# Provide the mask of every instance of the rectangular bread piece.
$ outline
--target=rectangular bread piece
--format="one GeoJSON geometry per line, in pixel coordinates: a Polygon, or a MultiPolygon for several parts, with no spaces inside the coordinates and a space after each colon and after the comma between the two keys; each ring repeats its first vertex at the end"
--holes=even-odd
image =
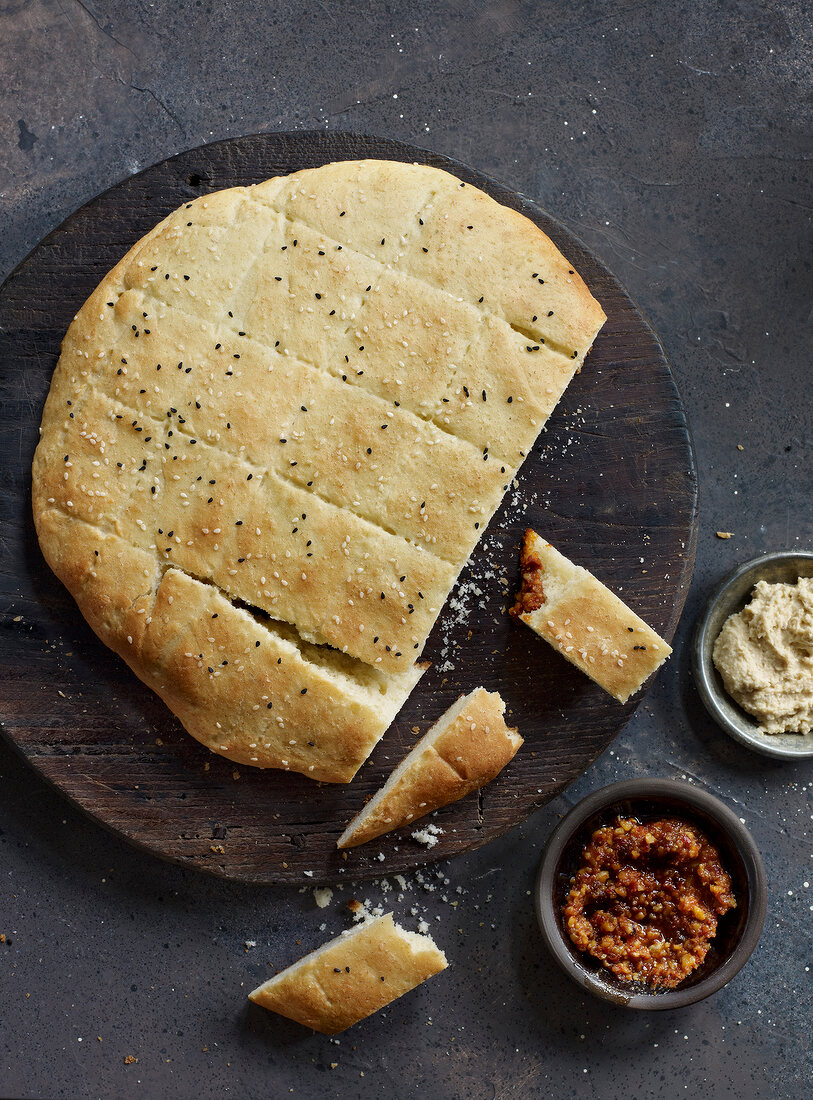
{"type": "Polygon", "coordinates": [[[672,653],[670,646],[612,592],[585,569],[570,561],[529,528],[525,533],[521,553],[522,583],[510,615],[527,624],[567,659],[617,700],[623,704],[672,653]]]}
{"type": "Polygon", "coordinates": [[[390,913],[367,921],[343,933],[256,988],[249,995],[250,1001],[324,1034],[336,1034],[379,1010],[447,967],[447,958],[429,936],[406,931],[398,926],[390,913]]]}
{"type": "Polygon", "coordinates": [[[349,783],[393,719],[427,666],[419,662],[396,674],[381,671],[336,650],[307,643],[291,628],[237,606],[215,587],[173,568],[162,572],[150,551],[134,547],[114,533],[51,509],[40,517],[40,530],[47,532],[48,561],[63,579],[91,627],[174,712],[190,734],[213,751],[245,765],[295,771],[322,782],[349,783]]]}
{"type": "Polygon", "coordinates": [[[354,847],[418,819],[445,805],[458,800],[494,779],[515,755],[523,741],[516,731],[507,727],[503,718],[505,704],[498,693],[490,693],[481,687],[456,701],[418,742],[392,774],[386,783],[351,822],[336,844],[340,848],[354,847]]]}

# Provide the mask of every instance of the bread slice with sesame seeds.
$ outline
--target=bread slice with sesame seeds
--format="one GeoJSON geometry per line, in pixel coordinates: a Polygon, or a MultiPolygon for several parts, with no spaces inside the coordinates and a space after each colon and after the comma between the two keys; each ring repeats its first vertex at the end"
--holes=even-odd
{"type": "Polygon", "coordinates": [[[355,847],[404,825],[409,824],[447,804],[456,801],[493,780],[512,759],[524,741],[515,730],[507,727],[503,718],[505,704],[498,693],[490,693],[481,687],[462,697],[438,719],[393,772],[385,784],[349,824],[337,843],[338,848],[355,847]]]}
{"type": "Polygon", "coordinates": [[[190,734],[213,751],[245,765],[294,771],[324,782],[349,783],[384,732],[427,667],[425,663],[410,664],[402,673],[389,674],[341,653],[304,642],[294,630],[232,603],[219,589],[173,568],[164,569],[150,552],[133,546],[117,535],[52,509],[39,517],[50,566],[62,578],[91,627],[172,710],[190,734]]]}
{"type": "Polygon", "coordinates": [[[302,958],[252,991],[248,999],[259,1005],[324,1034],[336,1034],[378,1011],[448,966],[447,958],[429,935],[410,932],[400,928],[390,913],[367,920],[348,930],[302,958]]]}
{"type": "MultiPolygon", "coordinates": [[[[297,653],[334,653],[321,661],[323,710],[308,690],[308,707],[314,720],[338,716],[328,738],[349,738],[348,757],[283,754],[273,737],[254,761],[255,724],[247,723],[248,742],[220,736],[231,701],[222,667],[200,658],[188,669],[175,650],[164,667],[141,668],[128,613],[106,618],[103,637],[166,701],[196,737],[233,759],[339,779],[350,775],[395,713],[388,703],[374,722],[367,695],[360,738],[342,706],[347,661],[375,669],[392,704],[404,699],[418,674],[413,667],[452,587],[548,416],[603,324],[604,314],[568,262],[531,222],[439,169],[386,161],[349,161],[199,197],[168,216],[126,254],[84,304],[67,332],[46,403],[33,470],[33,512],[45,558],[73,592],[76,572],[86,570],[85,527],[116,538],[118,569],[93,571],[118,590],[104,594],[94,580],[92,598],[116,608],[129,590],[126,561],[139,577],[147,560],[163,587],[205,585],[223,599],[242,645],[245,613],[293,642],[297,653]]],[[[174,605],[173,630],[195,636],[198,625],[174,605]]],[[[279,680],[274,699],[289,699],[291,685],[279,680]]]]}
{"type": "Polygon", "coordinates": [[[585,569],[570,561],[529,528],[525,533],[521,551],[522,584],[509,614],[528,625],[574,665],[621,703],[625,703],[661,665],[672,652],[671,647],[619,598],[585,569]]]}

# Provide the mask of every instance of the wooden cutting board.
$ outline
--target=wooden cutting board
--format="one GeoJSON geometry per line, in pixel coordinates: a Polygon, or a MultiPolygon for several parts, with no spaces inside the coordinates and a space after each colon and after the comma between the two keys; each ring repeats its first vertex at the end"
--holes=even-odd
{"type": "MultiPolygon", "coordinates": [[[[620,707],[505,611],[518,584],[518,548],[525,526],[531,526],[613,588],[650,624],[671,640],[688,589],[696,541],[696,477],[684,413],[661,344],[622,287],[577,238],[528,199],[448,158],[389,140],[319,132],[254,135],[215,143],[162,162],[108,190],[71,216],[27,257],[0,290],[0,715],[5,736],[39,773],[95,819],[156,854],[236,880],[271,883],[308,883],[395,873],[481,845],[522,821],[584,771],[627,721],[640,698],[620,707]],[[354,783],[346,786],[319,785],[295,774],[248,769],[211,754],[185,733],[175,718],[94,635],[41,556],[30,517],[30,469],[42,408],[63,335],[82,302],[131,245],[171,210],[199,194],[343,159],[368,157],[416,161],[446,169],[535,221],[575,265],[609,318],[584,366],[567,391],[448,600],[424,653],[433,665],[354,783]],[[404,830],[342,855],[334,845],[343,828],[422,732],[461,694],[481,684],[504,695],[509,723],[518,727],[526,743],[507,770],[483,791],[442,810],[432,820],[444,830],[430,851],[404,830]]],[[[677,676],[674,658],[659,675],[677,676]]]]}

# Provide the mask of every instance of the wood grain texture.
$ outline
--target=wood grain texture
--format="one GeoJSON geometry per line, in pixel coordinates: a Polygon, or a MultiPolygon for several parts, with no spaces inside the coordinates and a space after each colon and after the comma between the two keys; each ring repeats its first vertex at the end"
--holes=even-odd
{"type": "Polygon", "coordinates": [[[518,581],[518,549],[525,526],[533,526],[575,561],[588,567],[670,641],[688,589],[696,541],[696,482],[686,420],[661,345],[635,306],[606,268],[563,228],[530,201],[444,157],[381,139],[314,132],[258,135],[216,143],[165,161],[123,182],[80,209],[35,249],[0,289],[0,702],[5,736],[46,779],[104,824],[160,855],[235,879],[272,883],[307,883],[397,872],[483,844],[518,823],[579,775],[621,729],[640,698],[621,707],[505,613],[518,581]],[[319,786],[297,775],[238,767],[199,746],[164,707],[93,634],[40,555],[30,514],[30,469],[42,408],[63,335],[78,307],[120,256],[157,221],[193,195],[358,156],[416,160],[451,171],[537,222],[576,266],[609,317],[583,369],[570,386],[452,593],[425,650],[433,666],[355,781],[347,787],[319,786]],[[433,820],[445,830],[430,853],[402,831],[342,854],[334,846],[345,825],[430,724],[461,694],[480,684],[504,695],[508,721],[527,741],[510,766],[486,789],[438,812],[433,820]]]}

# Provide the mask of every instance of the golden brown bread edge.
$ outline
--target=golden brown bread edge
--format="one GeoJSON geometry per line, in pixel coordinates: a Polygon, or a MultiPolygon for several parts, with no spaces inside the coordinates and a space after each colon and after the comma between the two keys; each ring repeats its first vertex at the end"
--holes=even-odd
{"type": "Polygon", "coordinates": [[[672,653],[671,647],[617,596],[585,569],[573,563],[531,529],[526,529],[521,550],[522,583],[510,614],[529,626],[563,656],[618,701],[624,703],[672,653]]]}
{"type": "Polygon", "coordinates": [[[507,727],[503,717],[505,704],[499,695],[479,687],[450,707],[417,743],[392,774],[386,783],[349,824],[337,843],[338,848],[356,847],[376,837],[411,823],[441,807],[460,799],[494,779],[515,755],[523,741],[516,731],[507,727]]]}
{"type": "Polygon", "coordinates": [[[429,936],[404,931],[394,922],[391,913],[367,921],[335,938],[255,989],[249,995],[249,999],[259,1005],[324,1034],[336,1034],[374,1013],[447,967],[447,959],[429,936]]]}

